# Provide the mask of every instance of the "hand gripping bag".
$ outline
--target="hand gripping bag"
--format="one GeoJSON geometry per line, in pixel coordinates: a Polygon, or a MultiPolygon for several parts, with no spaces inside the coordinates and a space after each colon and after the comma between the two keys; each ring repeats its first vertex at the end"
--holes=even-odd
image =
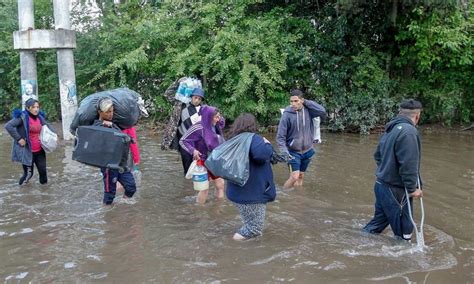
{"type": "Polygon", "coordinates": [[[244,186],[249,177],[249,152],[252,139],[253,133],[244,132],[224,142],[213,150],[205,162],[205,166],[214,174],[240,186],[244,186]]]}

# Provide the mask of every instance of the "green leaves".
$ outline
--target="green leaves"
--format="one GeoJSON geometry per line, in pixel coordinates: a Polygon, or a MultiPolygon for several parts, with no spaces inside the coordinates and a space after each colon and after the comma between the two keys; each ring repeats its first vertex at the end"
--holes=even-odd
{"type": "MultiPolygon", "coordinates": [[[[329,129],[367,133],[376,126],[384,123],[395,114],[397,104],[404,96],[421,99],[425,107],[425,120],[447,124],[472,121],[474,105],[473,86],[473,5],[459,6],[456,1],[420,1],[398,1],[398,6],[389,1],[330,1],[279,1],[257,0],[229,1],[124,1],[120,5],[111,0],[80,1],[76,2],[71,17],[77,31],[77,47],[75,51],[77,91],[80,98],[104,89],[127,86],[140,92],[154,108],[155,119],[165,119],[172,106],[161,96],[168,86],[183,75],[197,77],[202,80],[206,93],[206,103],[219,107],[225,116],[231,120],[243,112],[252,112],[263,125],[277,124],[280,117],[278,109],[288,105],[288,92],[294,88],[302,88],[309,98],[322,103],[330,114],[329,129]]],[[[18,52],[12,49],[11,33],[17,29],[16,0],[5,0],[0,5],[0,17],[5,20],[0,23],[0,109],[4,114],[19,105],[19,63],[18,52]]],[[[40,51],[38,55],[38,80],[41,100],[52,118],[60,117],[56,69],[56,57],[54,51],[40,51]]],[[[52,6],[50,0],[36,0],[37,27],[50,28],[52,24],[52,6]]]]}
{"type": "Polygon", "coordinates": [[[455,122],[469,122],[474,117],[472,99],[474,90],[472,80],[474,74],[472,66],[473,58],[473,40],[472,32],[474,25],[472,14],[474,10],[471,4],[467,19],[460,8],[444,10],[433,10],[421,6],[414,9],[407,25],[402,28],[396,39],[401,44],[400,55],[397,59],[398,66],[411,66],[413,74],[408,78],[401,77],[401,86],[407,94],[413,94],[421,97],[426,101],[425,113],[430,121],[440,121],[449,125],[455,122]]]}
{"type": "Polygon", "coordinates": [[[229,19],[230,24],[223,27],[217,32],[214,43],[205,61],[205,74],[210,78],[209,82],[228,94],[223,100],[218,100],[227,103],[239,104],[240,108],[229,108],[229,117],[234,118],[244,111],[251,112],[258,116],[268,116],[267,98],[268,93],[282,88],[286,85],[282,75],[287,68],[287,57],[286,48],[291,42],[293,37],[282,32],[283,18],[262,17],[258,19],[229,19]]]}
{"type": "MultiPolygon", "coordinates": [[[[95,82],[107,76],[114,78],[118,72],[120,79],[119,85],[127,85],[127,80],[125,72],[127,70],[131,72],[137,72],[141,65],[147,63],[148,59],[143,45],[135,50],[123,55],[119,58],[115,60],[91,79],[87,84],[90,85],[95,82]]],[[[110,87],[113,88],[113,86],[110,87]]]]}

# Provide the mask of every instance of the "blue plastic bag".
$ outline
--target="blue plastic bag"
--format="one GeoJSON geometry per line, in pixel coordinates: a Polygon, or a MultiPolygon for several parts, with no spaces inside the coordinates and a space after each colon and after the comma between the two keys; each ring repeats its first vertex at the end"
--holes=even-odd
{"type": "Polygon", "coordinates": [[[226,141],[213,150],[205,162],[205,166],[214,174],[240,186],[244,186],[249,177],[249,152],[252,139],[254,134],[246,132],[238,135],[229,140],[226,141]]]}

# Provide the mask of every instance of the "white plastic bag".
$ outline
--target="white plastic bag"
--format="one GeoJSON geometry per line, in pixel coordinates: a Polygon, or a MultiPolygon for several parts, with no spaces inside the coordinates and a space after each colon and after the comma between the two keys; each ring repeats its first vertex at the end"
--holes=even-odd
{"type": "Polygon", "coordinates": [[[193,176],[193,172],[194,174],[195,169],[197,166],[197,160],[193,160],[193,162],[191,163],[189,168],[185,176],[186,179],[191,179],[193,176]]]}
{"type": "Polygon", "coordinates": [[[191,100],[192,94],[195,88],[202,88],[202,85],[200,79],[190,78],[189,77],[182,81],[181,81],[177,90],[175,97],[175,99],[180,101],[184,103],[189,103],[191,100]]]}
{"type": "Polygon", "coordinates": [[[40,134],[40,139],[41,145],[45,152],[50,153],[54,151],[57,147],[58,143],[58,137],[56,133],[55,133],[45,124],[44,126],[43,124],[40,134]]]}
{"type": "Polygon", "coordinates": [[[320,126],[320,117],[317,117],[313,118],[313,130],[314,128],[313,142],[318,144],[322,143],[321,137],[320,126]]]}

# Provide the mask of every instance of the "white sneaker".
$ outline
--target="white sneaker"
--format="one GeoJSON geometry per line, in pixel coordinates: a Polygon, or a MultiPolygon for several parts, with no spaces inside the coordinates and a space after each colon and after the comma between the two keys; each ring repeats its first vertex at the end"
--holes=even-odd
{"type": "Polygon", "coordinates": [[[242,241],[242,240],[246,240],[247,238],[238,233],[235,233],[233,236],[233,240],[242,241]]]}
{"type": "Polygon", "coordinates": [[[137,202],[135,198],[131,198],[124,195],[121,200],[120,203],[125,204],[133,205],[134,204],[137,202]]]}

